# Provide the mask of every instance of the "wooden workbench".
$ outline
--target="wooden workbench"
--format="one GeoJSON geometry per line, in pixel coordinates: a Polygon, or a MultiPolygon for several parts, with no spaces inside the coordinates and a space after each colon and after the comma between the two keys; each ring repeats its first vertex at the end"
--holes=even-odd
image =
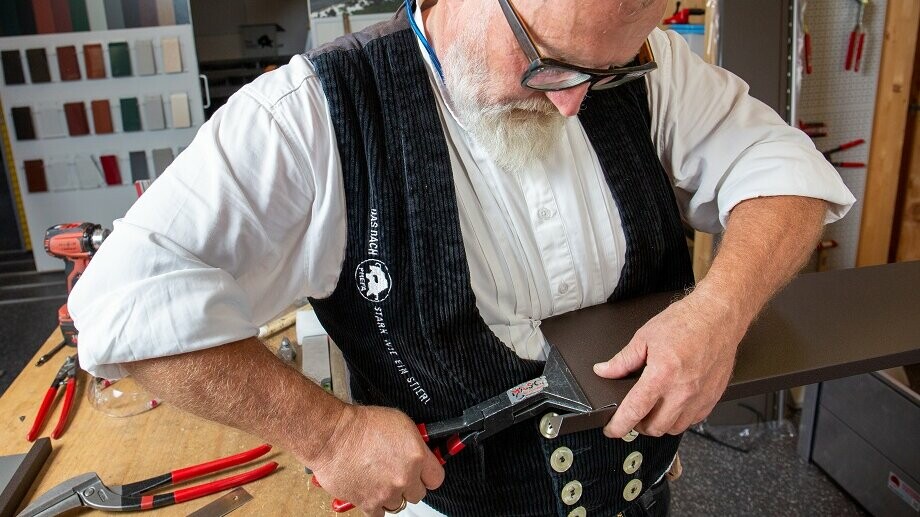
{"type": "MultiPolygon", "coordinates": [[[[89,376],[82,371],[69,423],[62,437],[52,442],[53,451],[46,466],[26,498],[25,505],[62,481],[86,472],[97,472],[105,483],[113,485],[136,481],[183,467],[238,453],[260,445],[263,441],[244,432],[202,419],[165,404],[139,415],[123,418],[114,418],[92,408],[85,397],[89,376]]],[[[322,516],[337,515],[330,510],[330,498],[324,491],[311,485],[302,465],[291,456],[274,448],[269,454],[253,462],[222,473],[216,473],[203,479],[217,479],[248,470],[269,461],[277,461],[281,467],[272,475],[244,486],[254,498],[234,512],[232,516],[255,515],[275,515],[322,516]]],[[[43,396],[58,369],[65,359],[67,350],[63,350],[41,368],[33,366],[37,358],[61,339],[56,330],[0,399],[0,456],[25,453],[31,445],[25,438],[43,396]]],[[[157,515],[187,515],[221,496],[221,493],[174,506],[141,513],[157,515]]],[[[41,436],[49,436],[57,421],[61,405],[59,400],[50,410],[41,436]]],[[[283,333],[269,339],[268,346],[277,348],[283,333]]],[[[203,481],[194,479],[181,486],[190,486],[203,481]]],[[[355,517],[361,513],[354,511],[344,515],[355,517]]],[[[293,340],[293,328],[286,333],[293,340]]]]}

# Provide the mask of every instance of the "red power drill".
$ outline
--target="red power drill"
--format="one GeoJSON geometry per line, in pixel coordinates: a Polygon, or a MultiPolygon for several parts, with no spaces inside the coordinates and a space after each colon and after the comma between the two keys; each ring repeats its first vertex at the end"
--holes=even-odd
{"type": "MultiPolygon", "coordinates": [[[[97,224],[84,222],[75,222],[56,225],[47,230],[44,239],[44,248],[49,255],[64,260],[67,292],[69,295],[78,279],[82,276],[90,260],[111,231],[97,224]]],[[[77,346],[77,332],[66,303],[59,309],[58,317],[65,343],[69,346],[77,346]]]]}

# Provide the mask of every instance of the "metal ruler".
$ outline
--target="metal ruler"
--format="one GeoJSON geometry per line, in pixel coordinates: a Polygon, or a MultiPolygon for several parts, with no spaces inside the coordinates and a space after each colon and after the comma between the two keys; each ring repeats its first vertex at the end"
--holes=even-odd
{"type": "Polygon", "coordinates": [[[15,161],[12,148],[6,121],[6,112],[0,99],[0,140],[2,140],[3,149],[3,153],[6,159],[6,166],[9,173],[11,194],[17,211],[22,235],[23,245],[28,250],[32,249],[29,231],[19,185],[19,180],[15,165],[15,161]]]}

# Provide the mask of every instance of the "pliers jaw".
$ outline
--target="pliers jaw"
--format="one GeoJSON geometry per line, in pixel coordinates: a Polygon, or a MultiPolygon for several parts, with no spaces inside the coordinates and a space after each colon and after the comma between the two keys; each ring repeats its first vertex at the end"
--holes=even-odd
{"type": "Polygon", "coordinates": [[[72,509],[84,506],[91,506],[95,508],[104,509],[90,504],[84,494],[98,492],[102,489],[108,490],[96,473],[86,473],[63,482],[51,489],[17,515],[17,517],[49,517],[58,515],[72,509]]]}

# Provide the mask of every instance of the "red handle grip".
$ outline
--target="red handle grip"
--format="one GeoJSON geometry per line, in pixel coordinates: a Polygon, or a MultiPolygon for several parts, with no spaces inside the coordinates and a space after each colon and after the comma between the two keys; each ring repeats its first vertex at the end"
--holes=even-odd
{"type": "Polygon", "coordinates": [[[846,150],[860,145],[866,142],[864,139],[858,139],[840,145],[837,150],[838,151],[846,150]]]}
{"type": "Polygon", "coordinates": [[[275,462],[270,462],[255,469],[232,477],[178,490],[174,492],[174,498],[176,503],[181,503],[228,489],[237,487],[265,477],[275,471],[279,464],[275,462]]]}
{"type": "Polygon", "coordinates": [[[851,70],[852,66],[856,40],[856,33],[854,30],[850,35],[847,54],[846,59],[845,70],[851,70]]]}
{"type": "Polygon", "coordinates": [[[838,168],[865,168],[866,164],[862,162],[833,162],[832,165],[838,168]]]}
{"type": "Polygon", "coordinates": [[[813,70],[811,59],[812,50],[811,41],[811,37],[809,33],[804,33],[804,54],[805,66],[806,74],[811,74],[813,70]]]}
{"type": "Polygon", "coordinates": [[[61,413],[57,424],[52,434],[52,439],[59,439],[64,432],[74,397],[76,383],[75,378],[71,377],[67,381],[61,413]]]}
{"type": "Polygon", "coordinates": [[[865,32],[859,34],[859,40],[856,54],[854,67],[854,71],[859,72],[863,51],[864,44],[865,40],[865,32]]]}
{"type": "Polygon", "coordinates": [[[265,454],[271,450],[272,446],[267,443],[253,449],[234,455],[218,459],[198,465],[191,466],[176,470],[171,473],[173,483],[179,483],[185,480],[201,476],[248,462],[265,454]]]}
{"type": "Polygon", "coordinates": [[[28,441],[33,442],[38,436],[41,426],[44,421],[51,404],[56,396],[57,390],[57,386],[52,386],[47,390],[32,426],[27,436],[28,441]]]}

